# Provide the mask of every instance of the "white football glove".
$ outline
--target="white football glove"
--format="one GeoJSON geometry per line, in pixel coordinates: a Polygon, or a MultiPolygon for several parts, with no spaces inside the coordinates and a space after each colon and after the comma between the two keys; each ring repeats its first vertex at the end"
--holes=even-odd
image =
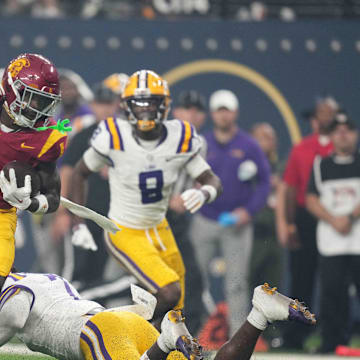
{"type": "Polygon", "coordinates": [[[191,213],[195,213],[197,211],[202,207],[206,200],[205,194],[201,190],[197,189],[188,189],[181,194],[181,197],[184,202],[184,205],[187,210],[191,213]]]}
{"type": "Polygon", "coordinates": [[[20,210],[26,210],[30,206],[31,202],[30,196],[31,192],[31,176],[26,174],[24,181],[24,186],[19,188],[17,185],[15,170],[12,167],[9,171],[9,180],[6,179],[4,171],[1,171],[0,176],[0,188],[3,194],[3,199],[11,205],[15,207],[20,210]]]}
{"type": "Polygon", "coordinates": [[[73,231],[72,238],[71,238],[73,246],[78,246],[88,250],[96,251],[98,248],[94,240],[92,235],[88,229],[86,225],[81,223],[73,227],[73,231]]]}

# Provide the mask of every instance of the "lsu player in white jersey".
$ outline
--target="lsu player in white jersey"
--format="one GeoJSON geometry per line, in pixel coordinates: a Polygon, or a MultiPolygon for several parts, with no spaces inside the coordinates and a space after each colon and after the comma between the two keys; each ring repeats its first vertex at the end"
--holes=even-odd
{"type": "Polygon", "coordinates": [[[54,274],[10,273],[7,278],[0,294],[0,346],[4,345],[14,336],[18,337],[31,350],[50,355],[58,359],[75,360],[138,360],[142,354],[151,348],[158,352],[169,354],[168,359],[200,359],[201,348],[191,336],[187,330],[180,313],[173,310],[166,314],[162,326],[165,330],[165,334],[159,336],[158,332],[144,317],[151,318],[156,302],[154,296],[142,289],[136,287],[138,304],[107,310],[95,302],[82,299],[77,291],[67,280],[54,274]],[[165,351],[159,350],[159,345],[165,351]],[[180,351],[174,351],[177,346],[180,351]]]}
{"type": "MultiPolygon", "coordinates": [[[[0,294],[0,347],[15,335],[32,350],[47,354],[62,360],[165,360],[203,360],[201,348],[188,332],[180,311],[171,310],[165,316],[161,324],[161,334],[146,320],[151,318],[156,302],[154,297],[142,289],[134,288],[133,297],[138,304],[107,310],[95,302],[83,300],[73,286],[63,278],[52,274],[11,273],[7,278],[0,294]]],[[[255,289],[253,299],[253,307],[246,321],[229,342],[225,343],[215,356],[214,360],[246,360],[250,358],[258,338],[269,322],[277,320],[293,320],[309,324],[316,323],[315,317],[300,303],[284,296],[266,284],[255,289]]]]}
{"type": "MultiPolygon", "coordinates": [[[[94,171],[98,171],[105,165],[109,165],[109,176],[111,200],[108,216],[117,223],[121,230],[115,234],[106,234],[106,242],[110,251],[120,264],[137,277],[141,284],[157,296],[158,303],[154,317],[159,320],[169,309],[182,309],[184,301],[184,279],[185,271],[182,259],[171,230],[165,218],[171,192],[181,170],[185,168],[189,175],[199,184],[199,188],[188,189],[181,195],[186,209],[193,213],[199,209],[204,203],[213,201],[221,192],[221,184],[219,179],[211,170],[207,162],[200,155],[201,141],[191,123],[175,120],[166,120],[170,107],[171,97],[166,81],[152,71],[142,70],[134,73],[129,79],[122,96],[128,116],[128,120],[109,118],[102,122],[95,131],[89,148],[74,169],[72,200],[83,205],[85,201],[86,178],[94,171]]],[[[82,219],[76,219],[73,235],[73,244],[93,248],[94,242],[82,219]]]]}

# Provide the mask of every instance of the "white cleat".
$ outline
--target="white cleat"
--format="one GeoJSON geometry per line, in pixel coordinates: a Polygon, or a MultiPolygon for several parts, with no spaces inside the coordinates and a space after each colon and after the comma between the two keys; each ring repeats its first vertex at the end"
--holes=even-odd
{"type": "Polygon", "coordinates": [[[267,320],[267,321],[271,323],[275,321],[288,320],[292,320],[312,325],[316,323],[315,315],[311,313],[304,304],[285,296],[278,292],[276,287],[272,288],[266,283],[255,288],[252,303],[255,308],[263,313],[267,320]]]}
{"type": "Polygon", "coordinates": [[[172,310],[167,312],[162,321],[161,326],[161,336],[167,348],[180,351],[187,359],[192,360],[199,360],[203,359],[201,346],[199,345],[197,340],[191,336],[184,322],[184,318],[182,315],[180,310],[172,310]]]}

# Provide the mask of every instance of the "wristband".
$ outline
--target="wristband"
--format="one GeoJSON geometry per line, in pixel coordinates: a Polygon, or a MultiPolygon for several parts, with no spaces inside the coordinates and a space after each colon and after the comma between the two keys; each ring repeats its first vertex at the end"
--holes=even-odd
{"type": "Polygon", "coordinates": [[[215,200],[217,196],[217,191],[215,187],[211,185],[203,185],[201,188],[201,190],[203,190],[209,193],[209,199],[206,201],[209,203],[215,200]]]}
{"type": "Polygon", "coordinates": [[[46,213],[49,207],[48,201],[46,196],[42,194],[38,194],[40,195],[35,196],[35,199],[37,199],[39,203],[39,206],[37,210],[33,212],[38,214],[41,213],[46,213]]]}

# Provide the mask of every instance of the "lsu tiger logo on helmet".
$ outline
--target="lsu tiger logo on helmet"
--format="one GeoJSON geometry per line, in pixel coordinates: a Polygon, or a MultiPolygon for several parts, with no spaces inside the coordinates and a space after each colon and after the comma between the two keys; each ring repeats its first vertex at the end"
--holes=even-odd
{"type": "Polygon", "coordinates": [[[167,118],[170,108],[171,99],[167,82],[154,72],[150,70],[140,70],[131,75],[126,85],[122,95],[123,100],[126,102],[126,109],[128,118],[131,124],[137,127],[141,131],[147,132],[152,130],[163,121],[167,118]]]}

